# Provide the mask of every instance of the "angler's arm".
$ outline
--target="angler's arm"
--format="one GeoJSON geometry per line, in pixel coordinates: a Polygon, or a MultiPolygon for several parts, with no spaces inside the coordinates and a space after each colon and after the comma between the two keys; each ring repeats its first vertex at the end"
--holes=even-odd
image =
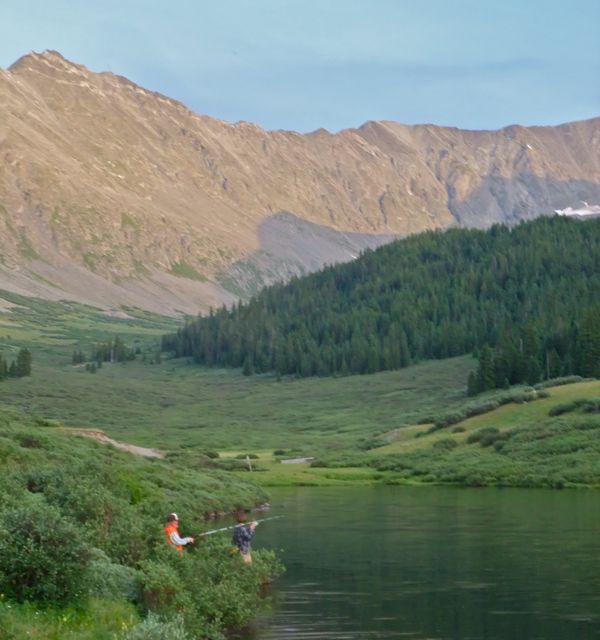
{"type": "Polygon", "coordinates": [[[184,546],[189,543],[193,542],[193,538],[189,537],[181,538],[176,531],[170,534],[170,540],[173,545],[178,546],[184,546]]]}
{"type": "Polygon", "coordinates": [[[254,537],[255,533],[255,528],[250,526],[244,526],[240,528],[242,532],[242,537],[244,540],[249,542],[254,537]]]}

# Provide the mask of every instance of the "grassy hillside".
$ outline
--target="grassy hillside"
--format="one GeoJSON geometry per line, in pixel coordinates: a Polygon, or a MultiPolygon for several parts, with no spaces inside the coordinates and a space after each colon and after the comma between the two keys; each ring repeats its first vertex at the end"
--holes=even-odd
{"type": "Polygon", "coordinates": [[[366,467],[384,474],[379,479],[389,482],[419,482],[452,483],[470,486],[547,486],[559,488],[570,486],[600,486],[600,381],[594,380],[545,389],[534,401],[507,404],[492,411],[463,420],[444,428],[435,429],[430,425],[415,425],[391,434],[389,443],[362,454],[352,454],[324,456],[312,465],[324,467],[366,467]]]}
{"type": "MultiPolygon", "coordinates": [[[[264,491],[212,466],[211,459],[196,455],[193,465],[184,467],[171,460],[145,460],[72,434],[45,420],[33,421],[20,414],[1,412],[0,421],[0,539],[0,639],[34,638],[83,640],[89,638],[126,639],[138,623],[145,614],[154,611],[193,632],[184,637],[222,638],[222,629],[238,625],[253,616],[259,603],[258,585],[279,571],[272,553],[257,554],[251,571],[240,572],[241,560],[229,553],[227,537],[201,539],[186,554],[184,563],[165,543],[161,529],[167,513],[175,511],[182,515],[182,535],[196,535],[207,528],[203,514],[254,505],[265,500],[264,491]],[[184,610],[184,617],[178,622],[178,612],[184,610]]],[[[156,622],[154,631],[160,638],[184,638],[183,632],[176,636],[156,622]]]]}

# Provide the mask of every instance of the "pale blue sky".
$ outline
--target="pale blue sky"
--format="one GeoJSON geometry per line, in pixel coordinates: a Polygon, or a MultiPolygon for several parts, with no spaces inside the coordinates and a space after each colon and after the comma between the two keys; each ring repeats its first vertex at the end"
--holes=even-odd
{"type": "Polygon", "coordinates": [[[600,0],[213,0],[0,0],[0,66],[6,67],[29,50],[53,49],[95,71],[109,70],[127,77],[141,85],[180,100],[194,111],[231,121],[248,120],[269,129],[280,128],[307,131],[322,127],[333,130],[360,125],[370,119],[388,119],[408,123],[428,122],[465,128],[496,128],[511,124],[553,124],[600,115],[600,0]]]}

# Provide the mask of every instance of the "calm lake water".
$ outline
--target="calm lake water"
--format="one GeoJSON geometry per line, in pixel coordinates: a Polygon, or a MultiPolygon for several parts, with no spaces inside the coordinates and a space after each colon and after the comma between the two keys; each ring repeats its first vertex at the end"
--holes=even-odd
{"type": "Polygon", "coordinates": [[[274,585],[275,609],[259,620],[246,639],[260,640],[313,639],[389,639],[583,640],[600,637],[600,491],[564,491],[382,487],[378,488],[301,488],[272,491],[272,514],[286,516],[258,527],[254,546],[280,550],[288,572],[274,585]]]}

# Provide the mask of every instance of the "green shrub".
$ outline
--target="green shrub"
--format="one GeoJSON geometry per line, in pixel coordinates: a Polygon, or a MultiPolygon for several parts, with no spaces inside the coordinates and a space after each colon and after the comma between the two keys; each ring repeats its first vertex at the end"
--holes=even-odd
{"type": "Polygon", "coordinates": [[[430,433],[465,420],[468,416],[468,413],[464,410],[459,410],[443,415],[436,419],[433,425],[427,432],[430,433]]]}
{"type": "Polygon", "coordinates": [[[252,551],[253,563],[245,566],[238,554],[231,555],[229,539],[225,537],[203,540],[199,549],[189,549],[181,557],[173,549],[165,547],[160,549],[155,560],[141,562],[139,577],[141,599],[145,610],[154,612],[167,619],[180,614],[185,622],[185,628],[195,637],[213,640],[224,640],[223,629],[239,628],[248,622],[256,613],[260,598],[259,591],[262,585],[278,575],[283,570],[271,551],[252,551]]]}
{"type": "Polygon", "coordinates": [[[183,563],[186,558],[179,557],[174,549],[169,548],[165,550],[170,555],[162,554],[162,558],[155,560],[147,560],[140,563],[139,578],[139,586],[142,605],[148,611],[153,611],[167,616],[177,614],[192,606],[185,584],[178,573],[176,563],[183,563]]]}
{"type": "Polygon", "coordinates": [[[60,514],[58,510],[36,500],[32,500],[24,507],[6,510],[0,514],[0,592],[20,602],[31,600],[39,603],[63,605],[77,599],[82,593],[89,555],[89,551],[81,531],[60,514]]]}
{"type": "Polygon", "coordinates": [[[369,450],[383,446],[388,443],[380,438],[372,437],[374,438],[368,438],[363,440],[358,443],[358,448],[362,450],[369,450]]]}
{"type": "Polygon", "coordinates": [[[578,400],[567,403],[556,405],[549,410],[548,415],[552,417],[558,416],[575,411],[580,405],[582,401],[578,400]]]}
{"type": "Polygon", "coordinates": [[[600,413],[600,399],[595,399],[587,401],[583,405],[581,410],[585,413],[600,413]]]}
{"type": "Polygon", "coordinates": [[[150,612],[145,620],[128,631],[122,638],[122,640],[192,640],[185,631],[184,620],[181,615],[176,616],[170,620],[162,621],[160,617],[150,612]]]}
{"type": "Polygon", "coordinates": [[[39,417],[35,417],[34,420],[34,424],[38,426],[49,427],[61,427],[63,426],[61,422],[57,420],[39,417]]]}
{"type": "Polygon", "coordinates": [[[452,429],[452,433],[462,433],[466,431],[466,429],[465,427],[461,425],[457,425],[452,429]]]}
{"type": "Polygon", "coordinates": [[[239,454],[235,456],[235,459],[241,460],[243,459],[244,460],[248,458],[253,459],[257,459],[260,457],[256,454],[251,453],[249,454],[239,454]]]}
{"type": "Polygon", "coordinates": [[[47,439],[31,433],[19,433],[15,438],[18,443],[20,447],[24,448],[37,449],[43,449],[48,448],[49,444],[47,439]]]}
{"type": "Polygon", "coordinates": [[[538,383],[534,387],[535,390],[544,389],[548,387],[552,387],[581,382],[585,380],[583,377],[576,375],[570,375],[572,376],[567,376],[551,379],[538,383]]]}
{"type": "Polygon", "coordinates": [[[218,463],[218,468],[228,471],[248,471],[248,466],[245,459],[220,459],[218,463]]]}
{"type": "Polygon", "coordinates": [[[499,434],[499,430],[495,427],[486,427],[470,434],[467,438],[467,443],[472,444],[480,442],[484,438],[488,438],[491,436],[495,436],[499,434]]]}
{"type": "Polygon", "coordinates": [[[433,444],[433,449],[444,450],[450,450],[454,449],[459,445],[456,441],[451,438],[444,438],[437,441],[433,444]]]}
{"type": "Polygon", "coordinates": [[[182,580],[186,586],[192,606],[184,612],[187,628],[194,631],[198,636],[219,639],[223,637],[216,629],[221,628],[240,628],[256,615],[259,597],[258,593],[261,586],[281,573],[282,567],[277,561],[273,552],[262,550],[252,552],[253,561],[251,565],[244,564],[239,555],[230,553],[230,542],[225,536],[206,541],[198,552],[187,555],[178,566],[182,580]]]}
{"type": "MultiPolygon", "coordinates": [[[[508,432],[500,432],[496,430],[495,432],[490,430],[482,435],[479,441],[482,447],[488,447],[496,444],[508,438],[509,436],[508,432]]],[[[497,447],[496,450],[500,450],[497,447]]]]}
{"type": "Polygon", "coordinates": [[[286,450],[282,449],[278,449],[273,452],[273,456],[283,456],[287,455],[287,454],[286,450]]]}
{"type": "Polygon", "coordinates": [[[108,556],[101,550],[92,548],[85,581],[86,589],[90,595],[108,599],[123,598],[131,601],[135,600],[138,594],[137,573],[132,567],[112,562],[108,556]]]}

